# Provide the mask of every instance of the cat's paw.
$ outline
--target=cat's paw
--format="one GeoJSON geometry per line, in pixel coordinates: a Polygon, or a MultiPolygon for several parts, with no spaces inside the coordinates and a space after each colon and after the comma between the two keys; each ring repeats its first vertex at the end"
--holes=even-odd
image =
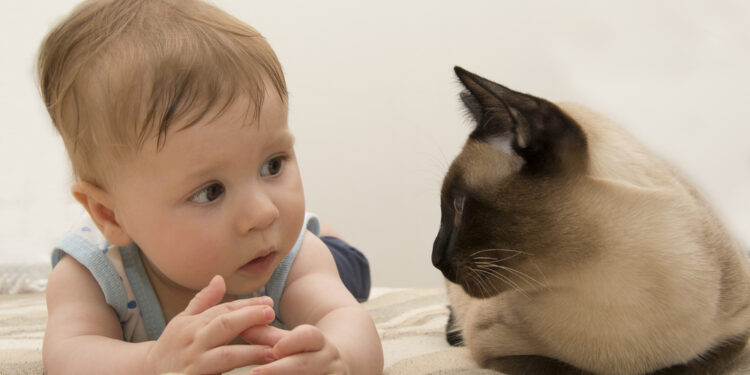
{"type": "Polygon", "coordinates": [[[448,343],[452,346],[464,346],[464,341],[461,329],[457,327],[456,320],[451,306],[448,306],[449,312],[449,316],[448,321],[446,327],[446,339],[448,343]]]}

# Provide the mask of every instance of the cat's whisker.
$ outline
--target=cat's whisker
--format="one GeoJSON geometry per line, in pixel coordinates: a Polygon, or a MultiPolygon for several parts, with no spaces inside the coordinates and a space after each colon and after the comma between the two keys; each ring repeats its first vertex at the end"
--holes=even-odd
{"type": "Polygon", "coordinates": [[[475,252],[469,255],[470,258],[475,259],[491,259],[500,262],[505,261],[511,259],[520,255],[531,255],[531,254],[523,251],[512,249],[484,249],[475,252]],[[497,257],[490,257],[486,256],[478,257],[477,255],[482,253],[486,253],[489,252],[507,253],[509,252],[513,254],[507,256],[503,258],[497,259],[497,257]]]}
{"type": "Polygon", "coordinates": [[[469,275],[473,283],[487,295],[489,295],[489,290],[486,288],[482,278],[477,272],[470,268],[469,269],[469,275]]]}
{"type": "Polygon", "coordinates": [[[514,268],[501,265],[503,262],[523,254],[530,254],[521,250],[509,249],[485,249],[474,252],[470,256],[471,260],[478,265],[482,265],[486,268],[493,266],[511,273],[515,274],[525,281],[531,284],[535,284],[542,288],[546,287],[547,283],[546,274],[545,276],[541,269],[531,257],[527,257],[544,281],[544,283],[533,277],[527,273],[522,272],[514,268]],[[500,253],[511,252],[514,254],[498,259],[490,256],[476,256],[479,254],[488,253],[491,252],[496,252],[500,253]]]}
{"type": "Polygon", "coordinates": [[[517,289],[520,287],[516,284],[513,284],[508,280],[506,276],[500,274],[496,271],[482,266],[485,264],[489,265],[491,263],[473,262],[474,267],[469,267],[468,269],[477,274],[482,273],[480,274],[488,275],[505,282],[515,289],[517,289]]]}
{"type": "Polygon", "coordinates": [[[529,259],[530,263],[535,267],[537,271],[544,281],[544,283],[545,285],[549,285],[549,282],[546,276],[542,270],[538,265],[533,259],[529,259]]]}
{"type": "Polygon", "coordinates": [[[538,287],[542,288],[546,288],[547,286],[546,284],[536,279],[530,275],[526,273],[519,270],[508,267],[503,266],[499,266],[504,269],[517,275],[531,284],[535,283],[538,287]]]}
{"type": "Polygon", "coordinates": [[[474,257],[471,259],[480,260],[493,260],[496,258],[490,257],[486,257],[482,256],[484,257],[474,257]]]}
{"type": "Polygon", "coordinates": [[[479,250],[471,254],[471,256],[473,256],[481,253],[492,252],[508,252],[519,253],[523,254],[530,255],[529,253],[522,251],[514,249],[500,248],[488,248],[490,249],[485,249],[479,250]]]}
{"type": "Polygon", "coordinates": [[[487,286],[492,289],[492,293],[489,295],[494,295],[500,292],[500,288],[498,287],[496,283],[491,283],[487,278],[483,279],[487,286]]]}
{"type": "Polygon", "coordinates": [[[480,256],[482,257],[474,257],[471,259],[480,260],[485,260],[497,263],[500,262],[506,261],[513,258],[518,256],[522,254],[516,253],[500,259],[493,257],[480,256]]]}
{"type": "Polygon", "coordinates": [[[511,286],[512,288],[527,297],[528,295],[518,284],[508,277],[495,270],[480,269],[474,268],[472,269],[481,273],[495,278],[496,279],[504,282],[511,286]]]}
{"type": "Polygon", "coordinates": [[[478,285],[482,290],[486,296],[490,296],[498,293],[499,289],[492,283],[491,283],[476,270],[469,268],[474,276],[476,281],[478,285]]]}
{"type": "Polygon", "coordinates": [[[546,285],[538,280],[532,277],[526,273],[516,269],[509,267],[496,264],[486,263],[476,263],[477,267],[488,269],[490,268],[507,271],[516,275],[523,280],[533,285],[534,284],[542,288],[546,288],[546,285]]]}
{"type": "Polygon", "coordinates": [[[529,275],[519,270],[509,267],[500,265],[493,262],[475,262],[475,265],[480,268],[484,268],[487,269],[492,268],[501,270],[505,270],[518,275],[521,277],[531,279],[529,280],[541,285],[543,284],[529,275]]]}
{"type": "Polygon", "coordinates": [[[498,259],[495,257],[482,256],[476,257],[471,258],[477,260],[482,260],[494,262],[500,262],[505,260],[510,259],[516,256],[518,256],[518,254],[514,254],[505,258],[499,259],[498,259]]]}
{"type": "Polygon", "coordinates": [[[426,165],[430,167],[429,169],[421,169],[420,172],[426,174],[430,180],[434,179],[436,183],[432,185],[435,186],[438,194],[440,193],[440,183],[444,178],[446,172],[449,168],[451,163],[450,159],[445,155],[443,151],[438,149],[440,151],[440,155],[436,155],[432,153],[422,152],[421,155],[426,158],[431,159],[426,165]]]}

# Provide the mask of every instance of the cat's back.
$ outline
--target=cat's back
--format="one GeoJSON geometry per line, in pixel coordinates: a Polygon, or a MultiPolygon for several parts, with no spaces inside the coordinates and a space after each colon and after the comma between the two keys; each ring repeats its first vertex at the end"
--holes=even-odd
{"type": "Polygon", "coordinates": [[[556,104],[582,127],[586,136],[589,156],[588,173],[590,177],[629,185],[635,188],[649,189],[686,187],[684,183],[670,166],[643,146],[634,136],[610,119],[578,103],[565,102],[556,104]]]}
{"type": "Polygon", "coordinates": [[[731,331],[750,324],[750,270],[746,253],[725,227],[707,200],[671,165],[652,153],[623,128],[609,119],[579,104],[562,102],[559,107],[583,128],[588,140],[589,154],[589,165],[585,182],[581,184],[580,209],[600,219],[602,235],[609,243],[608,255],[617,265],[629,261],[642,266],[637,275],[649,274],[643,270],[651,270],[655,280],[662,279],[678,283],[683,289],[665,289],[664,293],[684,299],[704,298],[703,306],[715,308],[716,316],[710,317],[718,326],[732,326],[731,331]]]}
{"type": "Polygon", "coordinates": [[[636,231],[643,233],[663,232],[663,236],[657,236],[658,240],[664,242],[662,247],[666,247],[669,238],[680,237],[699,245],[708,253],[719,252],[743,255],[738,263],[746,263],[744,252],[722,223],[712,206],[688,180],[674,167],[650,151],[622,127],[602,115],[576,103],[559,103],[560,108],[583,128],[588,141],[589,163],[584,182],[578,186],[582,203],[578,208],[592,210],[591,215],[600,216],[605,205],[609,216],[629,219],[607,220],[614,224],[627,226],[632,225],[644,227],[636,231]]]}

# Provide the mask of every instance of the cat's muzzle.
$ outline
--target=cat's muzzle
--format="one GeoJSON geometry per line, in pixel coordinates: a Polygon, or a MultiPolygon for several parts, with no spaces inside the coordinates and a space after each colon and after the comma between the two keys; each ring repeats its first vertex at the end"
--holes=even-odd
{"type": "Polygon", "coordinates": [[[452,255],[452,251],[450,251],[450,235],[446,235],[442,229],[438,234],[433,245],[432,257],[431,258],[433,266],[440,270],[443,275],[450,281],[456,283],[457,281],[456,268],[452,264],[450,258],[452,255]]]}

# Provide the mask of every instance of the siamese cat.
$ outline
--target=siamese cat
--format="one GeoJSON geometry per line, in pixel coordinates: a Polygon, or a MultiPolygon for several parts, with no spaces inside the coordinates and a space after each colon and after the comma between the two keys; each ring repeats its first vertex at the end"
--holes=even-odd
{"type": "Polygon", "coordinates": [[[464,343],[479,366],[513,374],[714,374],[724,372],[746,345],[750,324],[750,266],[738,243],[733,240],[699,193],[663,161],[651,154],[625,131],[603,117],[577,104],[557,104],[512,90],[457,67],[455,72],[466,89],[460,97],[477,125],[447,172],[441,191],[441,223],[432,254],[432,263],[445,275],[451,308],[447,338],[453,344],[464,343]]]}

